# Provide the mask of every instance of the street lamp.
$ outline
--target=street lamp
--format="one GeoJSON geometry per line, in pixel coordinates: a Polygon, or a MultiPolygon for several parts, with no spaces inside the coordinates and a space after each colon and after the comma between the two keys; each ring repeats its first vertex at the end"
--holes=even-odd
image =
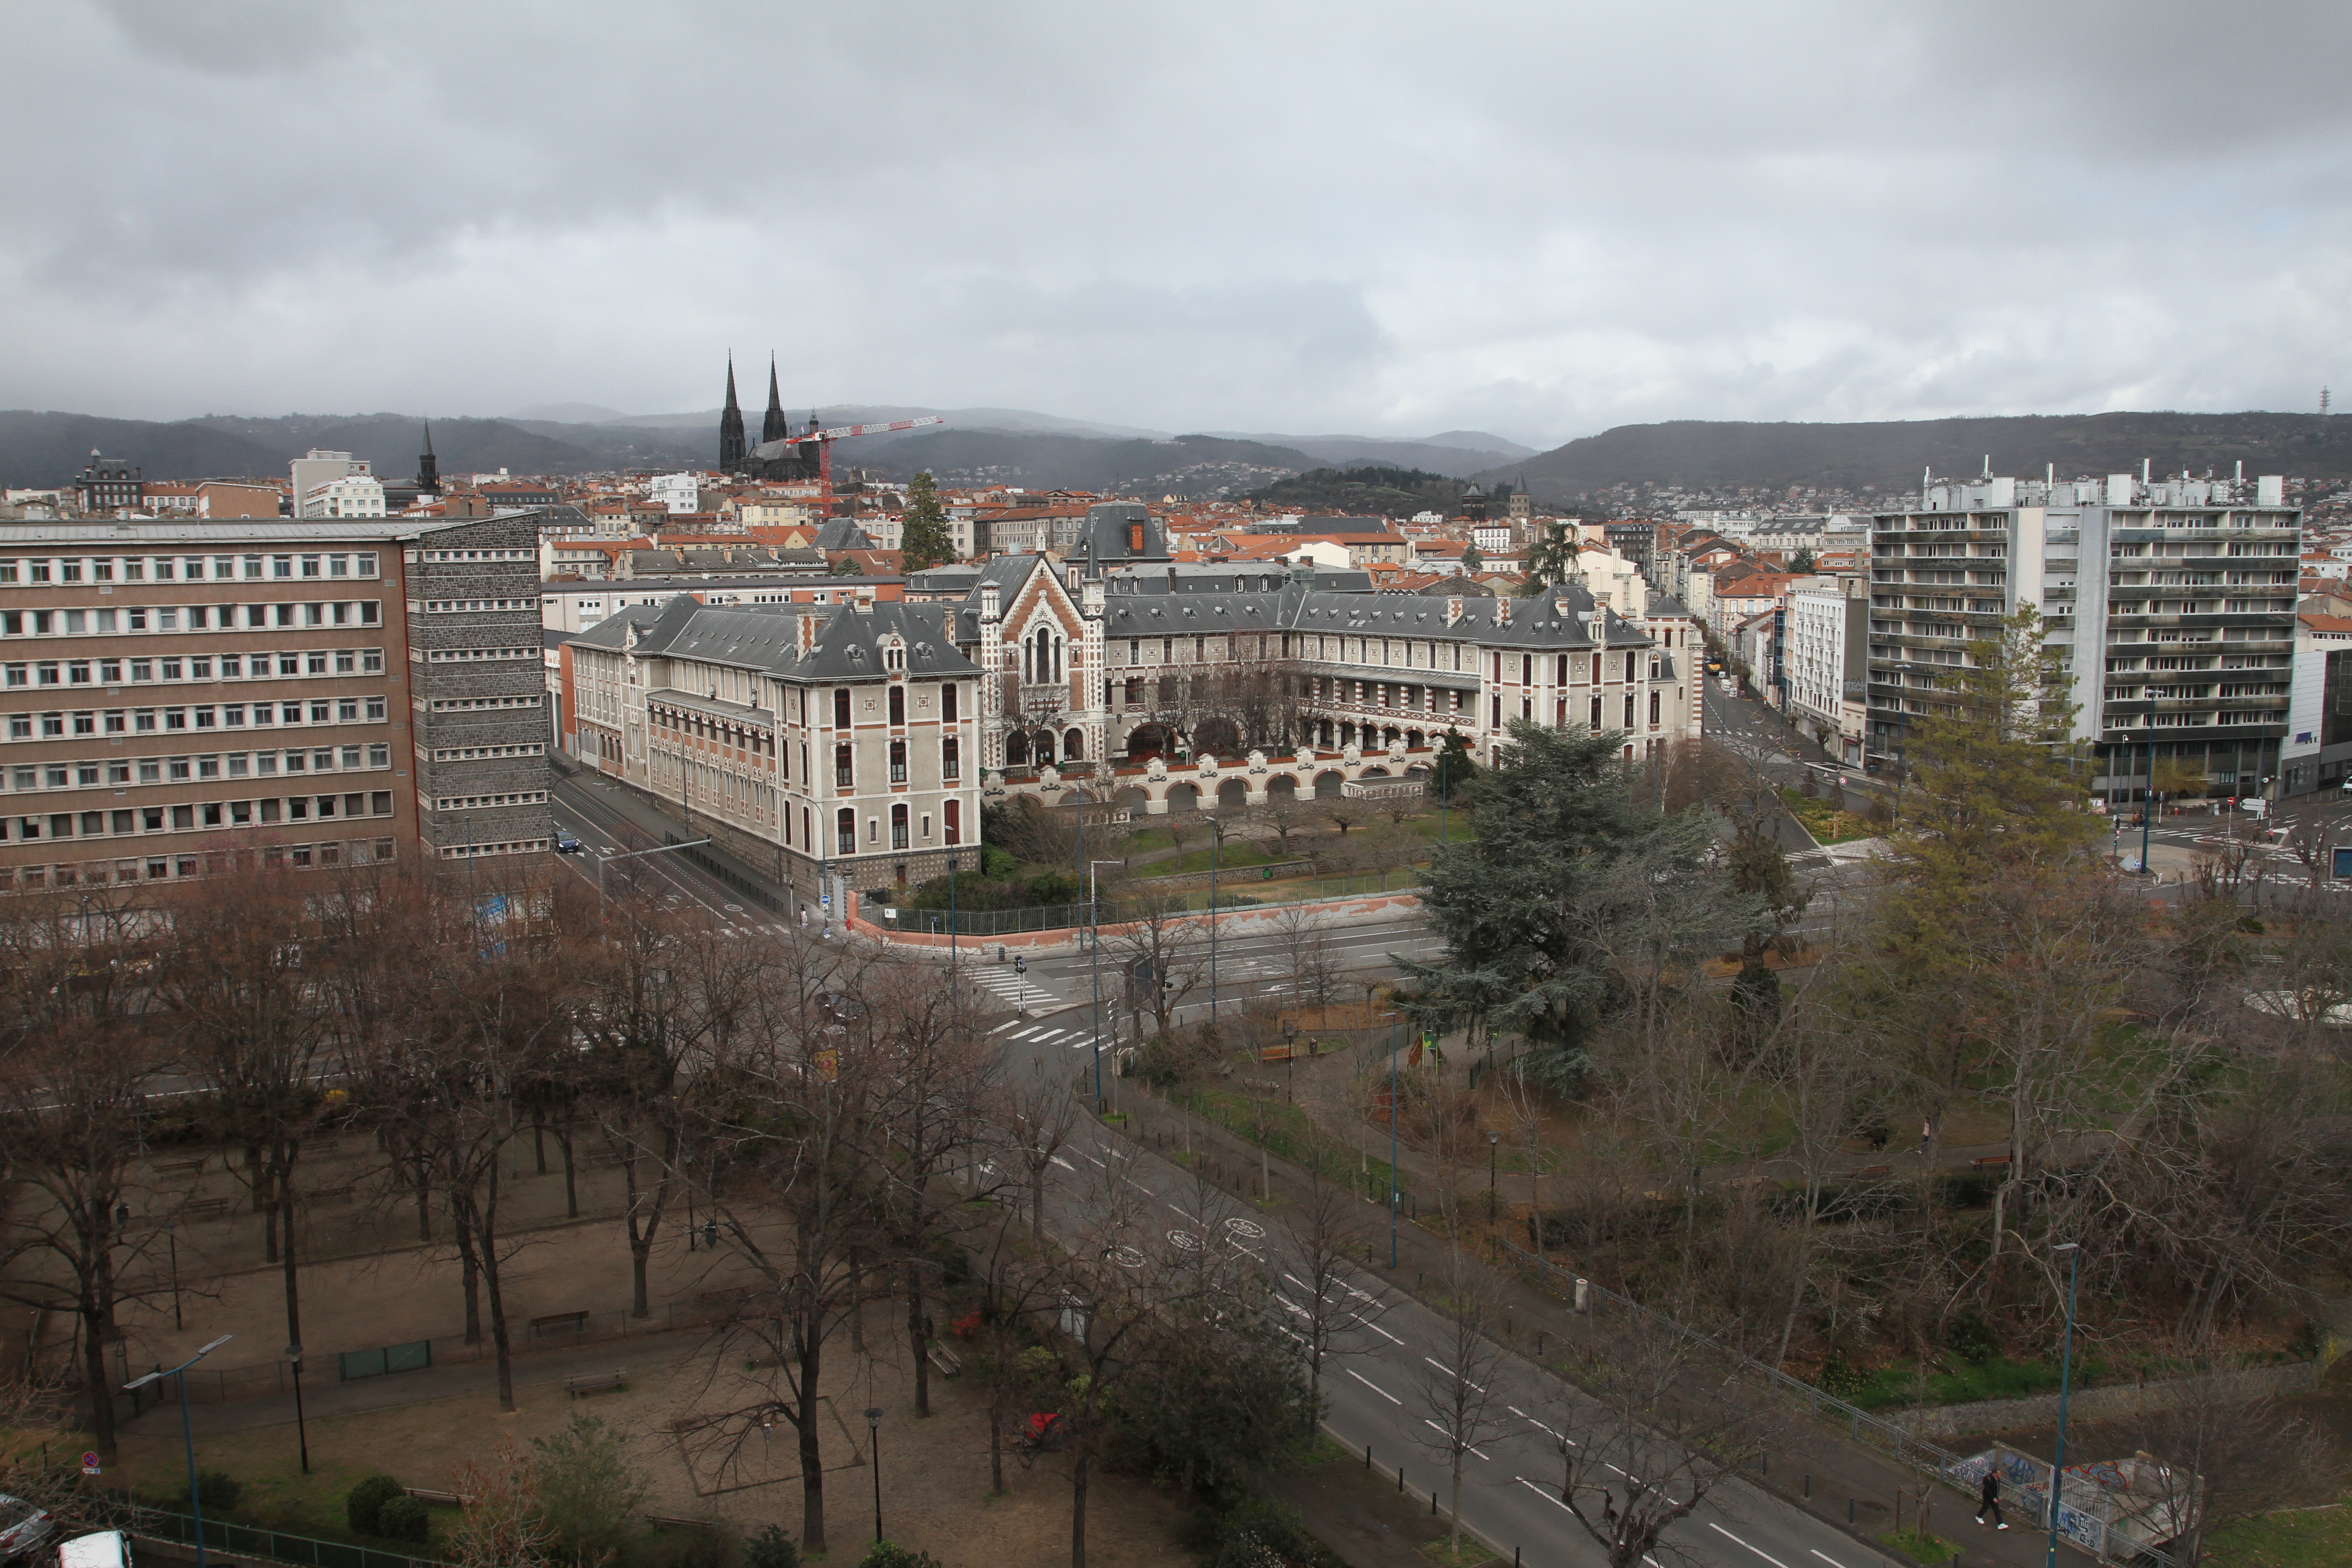
{"type": "Polygon", "coordinates": [[[1389,1016],[1391,1023],[1391,1190],[1389,1198],[1390,1266],[1392,1270],[1397,1267],[1398,1250],[1397,1217],[1399,1204],[1397,1172],[1398,1141],[1398,1015],[1392,1012],[1389,1016]]]}
{"type": "Polygon", "coordinates": [[[1102,1110],[1104,1100],[1101,1069],[1101,1039],[1102,1023],[1099,966],[1099,931],[1098,878],[1096,868],[1104,864],[1125,864],[1124,859],[1092,859],[1087,862],[1088,899],[1087,916],[1092,998],[1093,1051],[1095,1088],[1098,1113],[1102,1110]]]}
{"type": "Polygon", "coordinates": [[[2062,1353],[2062,1384],[2049,1502],[2050,1509],[2046,1568],[2054,1568],[2062,1503],[2066,1413],[2071,1371],[2071,1342],[2074,1321],[2080,1245],[2073,1242],[2054,1246],[2053,1252],[2067,1254],[2069,1262],[2068,1304],[2062,1353]]]}
{"type": "Polygon", "coordinates": [[[310,1464],[307,1444],[307,1426],[305,1418],[300,1379],[302,1369],[303,1346],[298,1342],[289,1344],[284,1352],[290,1363],[298,1422],[298,1435],[301,1474],[310,1475],[310,1464]]]}
{"type": "Polygon", "coordinates": [[[1218,910],[1217,889],[1223,841],[1228,830],[1219,816],[1213,814],[1202,814],[1213,833],[1213,859],[1210,895],[1210,965],[1211,995],[1209,1001],[1212,1022],[1215,1020],[1218,1003],[1216,972],[1218,936],[1218,910]]]}
{"type": "Polygon", "coordinates": [[[179,1222],[175,1219],[165,1219],[163,1225],[169,1249],[175,1331],[184,1330],[181,1292],[177,1275],[176,1254],[176,1231],[179,1222]]]}
{"type": "Polygon", "coordinates": [[[1500,1131],[1490,1129],[1488,1132],[1490,1146],[1490,1174],[1488,1205],[1490,1224],[1495,1220],[1497,1207],[1496,1183],[1500,1131]]]}
{"type": "Polygon", "coordinates": [[[159,1369],[124,1384],[124,1392],[135,1390],[165,1377],[177,1377],[183,1414],[184,1444],[189,1478],[191,1511],[194,1521],[198,1568],[208,1568],[208,1559],[205,1552],[197,1473],[194,1456],[188,1402],[184,1374],[187,1369],[229,1341],[234,1335],[223,1335],[202,1347],[178,1367],[168,1370],[159,1369]]]}
{"type": "Polygon", "coordinates": [[[866,1408],[864,1413],[869,1426],[869,1453],[874,1473],[875,1540],[878,1542],[883,1539],[878,1443],[878,1423],[884,1414],[882,1407],[874,1406],[866,1408]]]}

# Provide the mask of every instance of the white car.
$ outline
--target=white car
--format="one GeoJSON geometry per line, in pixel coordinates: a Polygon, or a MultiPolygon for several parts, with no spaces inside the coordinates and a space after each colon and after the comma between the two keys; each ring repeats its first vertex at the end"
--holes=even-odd
{"type": "Polygon", "coordinates": [[[59,1546],[58,1556],[58,1568],[132,1568],[132,1556],[128,1536],[116,1531],[80,1536],[59,1546]]]}
{"type": "Polygon", "coordinates": [[[0,1565],[32,1560],[32,1553],[47,1542],[57,1531],[56,1521],[46,1510],[16,1497],[0,1494],[0,1565]]]}

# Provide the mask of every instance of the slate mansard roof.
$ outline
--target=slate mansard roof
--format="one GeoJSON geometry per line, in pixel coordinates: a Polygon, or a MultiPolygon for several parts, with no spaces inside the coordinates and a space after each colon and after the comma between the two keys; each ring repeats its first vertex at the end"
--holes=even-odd
{"type": "Polygon", "coordinates": [[[889,672],[882,657],[883,644],[895,634],[906,644],[905,673],[912,679],[978,675],[980,670],[947,637],[942,627],[952,606],[884,603],[865,610],[846,605],[779,605],[713,607],[681,595],[658,607],[631,606],[568,642],[609,651],[687,658],[751,668],[783,680],[831,683],[878,679],[889,672]],[[822,617],[805,651],[800,646],[800,622],[806,615],[822,617]]]}

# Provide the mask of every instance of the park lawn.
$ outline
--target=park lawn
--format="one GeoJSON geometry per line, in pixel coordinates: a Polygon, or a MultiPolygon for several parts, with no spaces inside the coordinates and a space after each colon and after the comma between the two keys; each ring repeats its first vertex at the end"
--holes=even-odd
{"type": "Polygon", "coordinates": [[[1831,805],[1828,802],[1811,797],[1795,789],[1783,789],[1780,793],[1785,805],[1818,843],[1825,845],[1855,841],[1875,837],[1875,830],[1859,816],[1831,805]]]}
{"type": "Polygon", "coordinates": [[[2236,1523],[2216,1532],[2208,1543],[2209,1558],[2230,1568],[2336,1568],[2352,1561],[2352,1508],[2341,1503],[2328,1507],[2267,1515],[2236,1523]]]}
{"type": "Polygon", "coordinates": [[[1229,839],[1219,858],[1210,846],[1186,851],[1182,856],[1167,860],[1152,862],[1137,869],[1144,876],[1160,876],[1212,870],[1213,858],[1225,869],[1253,868],[1281,859],[1296,859],[1297,856],[1270,853],[1265,846],[1255,839],[1229,839]]]}
{"type": "MultiPolygon", "coordinates": [[[[1917,1363],[1906,1360],[1874,1370],[1861,1387],[1849,1391],[1830,1391],[1866,1410],[1916,1404],[1953,1405],[2021,1398],[2058,1391],[2062,1372],[2055,1359],[2020,1362],[1997,1355],[1980,1363],[1956,1363],[1950,1370],[1927,1370],[1923,1379],[1917,1363]]],[[[2073,1369],[2073,1385],[2079,1389],[2101,1380],[2108,1370],[2103,1362],[2080,1357],[2073,1369]]]]}

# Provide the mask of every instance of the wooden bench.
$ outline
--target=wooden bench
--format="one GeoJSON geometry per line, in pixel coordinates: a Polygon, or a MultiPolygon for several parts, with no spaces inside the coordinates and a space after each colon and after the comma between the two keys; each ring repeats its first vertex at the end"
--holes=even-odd
{"type": "Polygon", "coordinates": [[[558,1331],[585,1332],[590,1312],[583,1310],[575,1311],[555,1313],[529,1319],[527,1337],[535,1339],[544,1333],[558,1331]]]}
{"type": "Polygon", "coordinates": [[[225,1198],[215,1197],[193,1200],[183,1206],[180,1212],[182,1217],[190,1220],[206,1219],[225,1216],[230,1212],[231,1202],[225,1198]]]}
{"type": "Polygon", "coordinates": [[[627,1375],[624,1370],[616,1369],[610,1372],[583,1373],[568,1376],[564,1382],[568,1397],[575,1398],[583,1394],[625,1388],[627,1375]]]}
{"type": "Polygon", "coordinates": [[[356,1185],[348,1184],[341,1186],[311,1190],[301,1194],[306,1201],[314,1203],[327,1201],[350,1200],[356,1185]]]}
{"type": "Polygon", "coordinates": [[[959,1377],[962,1369],[961,1359],[957,1352],[942,1342],[933,1342],[927,1346],[927,1357],[944,1377],[950,1379],[959,1377]]]}
{"type": "Polygon", "coordinates": [[[425,1488],[405,1487],[404,1490],[406,1496],[432,1504],[459,1507],[470,1507],[474,1500],[471,1496],[449,1491],[425,1488]]]}
{"type": "Polygon", "coordinates": [[[1882,1163],[1854,1170],[1849,1173],[1855,1178],[1868,1178],[1886,1175],[1892,1173],[1892,1165],[1882,1163]]]}
{"type": "Polygon", "coordinates": [[[1980,1169],[2007,1166],[2011,1162],[2011,1156],[2007,1153],[1976,1156],[1971,1163],[1973,1166],[1980,1169]]]}
{"type": "Polygon", "coordinates": [[[197,1174],[204,1171],[208,1163],[207,1159],[200,1157],[158,1163],[154,1168],[158,1173],[171,1175],[197,1174]]]}
{"type": "Polygon", "coordinates": [[[716,1528],[716,1521],[707,1519],[692,1519],[647,1513],[643,1516],[646,1523],[658,1531],[673,1530],[708,1530],[716,1528]]]}

